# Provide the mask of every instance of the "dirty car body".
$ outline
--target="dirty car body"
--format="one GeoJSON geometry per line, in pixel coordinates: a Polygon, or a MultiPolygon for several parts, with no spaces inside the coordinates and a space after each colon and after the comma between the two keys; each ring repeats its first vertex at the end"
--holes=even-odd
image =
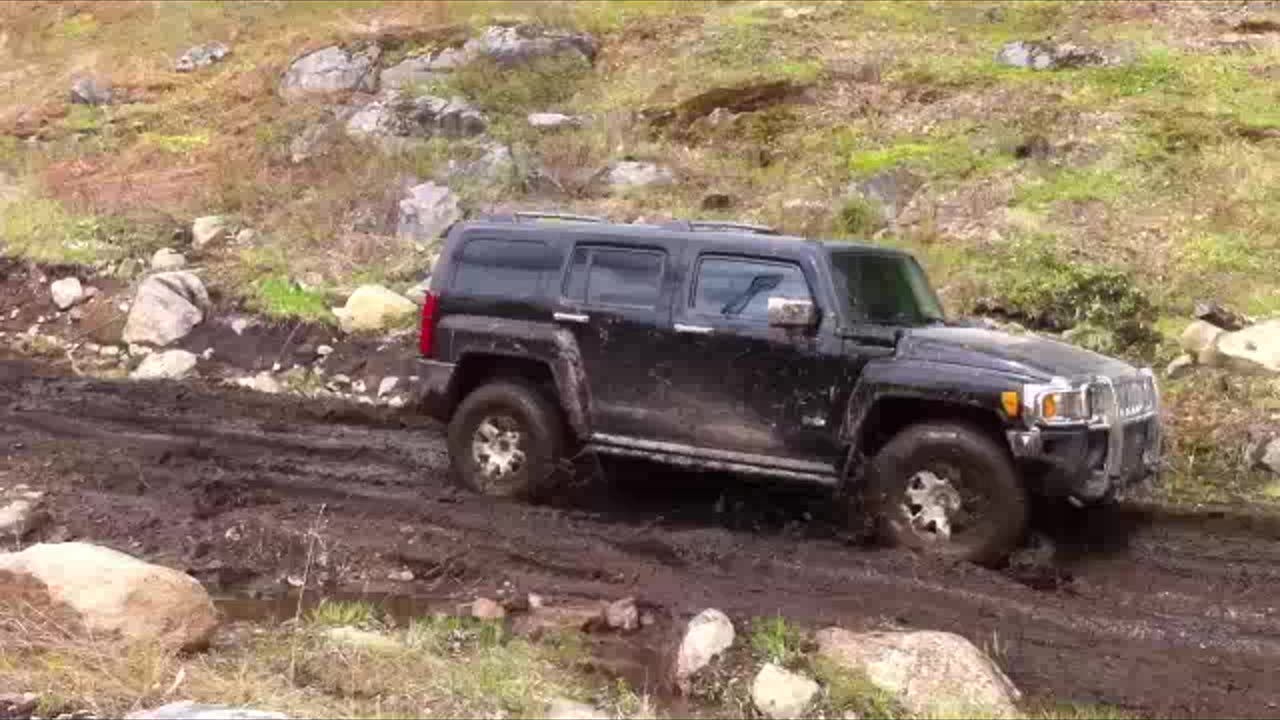
{"type": "Polygon", "coordinates": [[[876,246],[815,241],[741,229],[678,223],[656,226],[577,221],[545,222],[510,216],[460,224],[451,229],[431,281],[423,319],[420,403],[433,416],[449,422],[464,397],[495,377],[514,376],[537,386],[556,405],[575,448],[855,491],[866,462],[905,428],[925,420],[964,423],[1000,443],[1030,493],[1068,498],[1078,504],[1100,501],[1150,476],[1159,461],[1160,434],[1156,386],[1150,371],[1049,339],[948,323],[918,263],[907,253],[876,246]]]}

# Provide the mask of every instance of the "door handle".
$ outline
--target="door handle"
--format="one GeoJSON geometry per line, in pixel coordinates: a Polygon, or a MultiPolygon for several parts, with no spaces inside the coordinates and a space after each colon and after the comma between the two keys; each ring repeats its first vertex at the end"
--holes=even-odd
{"type": "Polygon", "coordinates": [[[585,314],[561,312],[553,312],[553,318],[558,321],[584,324],[589,322],[589,316],[585,314]]]}
{"type": "Polygon", "coordinates": [[[675,332],[682,333],[704,335],[713,333],[713,328],[709,326],[690,325],[678,323],[674,323],[675,332]]]}

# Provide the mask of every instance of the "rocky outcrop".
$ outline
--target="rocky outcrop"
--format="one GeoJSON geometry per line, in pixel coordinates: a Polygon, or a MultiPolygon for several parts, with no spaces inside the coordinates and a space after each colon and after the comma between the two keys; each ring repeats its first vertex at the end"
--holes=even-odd
{"type": "Polygon", "coordinates": [[[289,716],[282,713],[248,708],[195,703],[191,701],[183,701],[168,704],[151,710],[136,712],[125,716],[125,720],[289,720],[289,716]]]}
{"type": "Polygon", "coordinates": [[[1123,59],[1117,55],[1108,53],[1098,49],[1086,48],[1069,42],[1037,41],[1014,41],[1005,44],[997,52],[995,60],[998,64],[1034,70],[1052,70],[1113,65],[1120,64],[1123,59]]]}
{"type": "Polygon", "coordinates": [[[766,663],[757,674],[751,686],[751,695],[754,705],[761,714],[774,720],[783,720],[806,717],[806,713],[819,691],[819,685],[808,677],[792,672],[773,663],[766,663]]]}
{"type": "Polygon", "coordinates": [[[336,46],[331,46],[300,56],[293,61],[281,80],[280,94],[287,99],[295,99],[309,95],[348,91],[376,92],[378,78],[376,64],[382,50],[376,45],[369,45],[355,50],[349,50],[336,46]]]}
{"type": "Polygon", "coordinates": [[[734,627],[728,617],[717,609],[708,609],[701,612],[690,621],[685,634],[678,648],[675,666],[675,680],[682,689],[687,689],[690,679],[724,651],[731,647],[735,639],[734,627]]]}
{"type": "Polygon", "coordinates": [[[536,60],[555,57],[575,57],[589,63],[594,62],[597,52],[597,44],[593,37],[589,35],[525,24],[507,27],[495,26],[487,27],[481,35],[468,41],[462,48],[462,60],[470,60],[480,57],[485,57],[504,69],[526,65],[536,60]]]}
{"type": "Polygon", "coordinates": [[[384,330],[393,323],[400,322],[417,312],[417,305],[410,300],[384,287],[376,285],[365,285],[357,289],[348,299],[344,307],[332,309],[343,332],[374,332],[384,330]]]}
{"type": "Polygon", "coordinates": [[[18,602],[19,597],[45,616],[71,619],[84,631],[99,637],[117,637],[129,642],[156,643],[175,648],[192,649],[206,646],[217,624],[217,613],[208,595],[196,580],[175,570],[143,562],[126,554],[90,544],[76,542],[34,545],[20,552],[0,554],[0,605],[18,602]]]}
{"type": "Polygon", "coordinates": [[[891,694],[910,713],[915,715],[945,717],[958,716],[1013,717],[1018,715],[1017,701],[1021,694],[1000,669],[979,649],[958,635],[935,631],[855,633],[838,628],[828,628],[817,633],[819,655],[853,672],[864,674],[874,685],[891,694]]]}
{"type": "Polygon", "coordinates": [[[359,108],[346,121],[347,134],[358,137],[393,138],[428,138],[436,136],[451,138],[471,137],[484,133],[487,127],[486,121],[479,111],[459,96],[447,99],[429,95],[408,97],[394,91],[389,91],[359,108]]]}
{"type": "Polygon", "coordinates": [[[183,338],[196,326],[202,322],[210,307],[209,295],[198,277],[186,270],[152,274],[142,282],[131,306],[123,329],[122,338],[124,342],[165,346],[183,338]]]}
{"type": "Polygon", "coordinates": [[[188,73],[209,66],[221,61],[230,54],[230,49],[224,44],[220,42],[212,42],[188,48],[175,62],[175,72],[188,73]]]}
{"type": "Polygon", "coordinates": [[[176,380],[186,378],[195,367],[198,361],[198,356],[193,353],[183,350],[168,350],[147,355],[138,366],[130,375],[130,379],[137,380],[176,380]]]}
{"type": "Polygon", "coordinates": [[[465,58],[464,54],[455,49],[447,49],[441,52],[410,57],[391,67],[384,69],[380,75],[380,84],[383,89],[399,90],[415,86],[423,86],[442,79],[462,64],[465,58]]]}
{"type": "Polygon", "coordinates": [[[397,236],[418,241],[434,241],[454,223],[462,219],[462,214],[457,196],[447,187],[431,182],[427,182],[410,187],[398,204],[397,236]]]}

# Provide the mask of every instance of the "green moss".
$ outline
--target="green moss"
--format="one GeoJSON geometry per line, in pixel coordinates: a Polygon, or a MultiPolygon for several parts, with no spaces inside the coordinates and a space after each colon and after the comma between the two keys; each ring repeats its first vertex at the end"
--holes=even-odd
{"type": "Polygon", "coordinates": [[[68,113],[61,123],[62,127],[71,132],[88,133],[95,133],[100,131],[104,128],[106,121],[106,111],[102,108],[86,105],[74,104],[69,107],[68,113]]]}
{"type": "Polygon", "coordinates": [[[1014,205],[1036,208],[1042,208],[1052,203],[1059,202],[1099,201],[1110,202],[1131,194],[1134,189],[1125,173],[1110,169],[1081,169],[1067,168],[1059,171],[1044,180],[1021,184],[1015,192],[1014,205]]]}
{"type": "Polygon", "coordinates": [[[980,151],[974,148],[965,134],[966,127],[960,125],[934,137],[915,138],[878,148],[856,150],[849,155],[847,164],[850,174],[856,178],[866,178],[893,167],[900,166],[907,167],[930,177],[960,177],[993,170],[1011,163],[1013,159],[1009,153],[997,151],[980,151]]]}
{"type": "Polygon", "coordinates": [[[859,237],[864,238],[872,235],[884,226],[884,217],[880,206],[874,202],[861,197],[852,197],[845,202],[841,209],[838,221],[839,225],[838,230],[848,237],[859,237]]]}
{"type": "Polygon", "coordinates": [[[153,133],[143,133],[140,140],[143,144],[155,147],[167,153],[185,155],[208,146],[211,140],[209,132],[201,132],[192,134],[180,135],[168,135],[153,133]]]}
{"type": "Polygon", "coordinates": [[[472,62],[435,86],[422,89],[437,93],[441,91],[466,97],[487,112],[521,116],[530,112],[560,107],[577,93],[584,80],[592,73],[591,64],[576,54],[568,54],[544,59],[516,69],[503,68],[490,61],[472,62]]]}
{"type": "Polygon", "coordinates": [[[859,717],[868,717],[892,719],[897,718],[906,718],[910,716],[896,701],[893,695],[874,685],[864,674],[852,672],[833,662],[820,657],[812,659],[810,666],[814,676],[825,690],[821,703],[827,717],[841,717],[851,713],[859,717]]]}
{"type": "Polygon", "coordinates": [[[99,29],[99,24],[96,19],[91,13],[82,12],[73,15],[55,26],[55,32],[59,38],[70,40],[76,40],[86,38],[97,33],[99,29]]]}
{"type": "Polygon", "coordinates": [[[334,319],[327,302],[326,294],[316,290],[304,289],[284,275],[273,275],[258,279],[252,283],[247,300],[250,308],[271,317],[286,318],[294,318],[318,322],[332,323],[334,319]]]}
{"type": "Polygon", "coordinates": [[[376,624],[377,617],[372,605],[364,602],[346,601],[337,601],[326,599],[321,601],[319,605],[307,614],[306,621],[313,626],[328,627],[335,627],[346,626],[367,628],[376,624]]]}

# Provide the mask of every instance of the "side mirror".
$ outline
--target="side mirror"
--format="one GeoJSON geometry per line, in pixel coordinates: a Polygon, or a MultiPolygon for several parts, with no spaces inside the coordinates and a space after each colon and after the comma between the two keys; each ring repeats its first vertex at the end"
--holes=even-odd
{"type": "Polygon", "coordinates": [[[769,297],[767,309],[768,323],[771,327],[796,328],[810,329],[817,325],[818,319],[817,309],[812,301],[807,299],[796,299],[781,297],[769,297]]]}

